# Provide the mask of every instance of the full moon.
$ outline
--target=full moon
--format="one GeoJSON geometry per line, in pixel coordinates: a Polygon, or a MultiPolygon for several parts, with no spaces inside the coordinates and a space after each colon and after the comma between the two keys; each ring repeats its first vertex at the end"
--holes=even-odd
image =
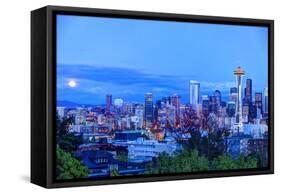
{"type": "Polygon", "coordinates": [[[68,83],[68,86],[72,88],[76,87],[77,85],[76,81],[72,80],[71,79],[68,83]]]}

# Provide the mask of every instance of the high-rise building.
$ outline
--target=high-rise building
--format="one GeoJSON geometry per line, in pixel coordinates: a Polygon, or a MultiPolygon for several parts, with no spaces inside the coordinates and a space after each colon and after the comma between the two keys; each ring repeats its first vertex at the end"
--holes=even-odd
{"type": "Polygon", "coordinates": [[[171,103],[171,97],[164,97],[163,96],[162,101],[165,105],[165,106],[169,106],[171,103]]]}
{"type": "Polygon", "coordinates": [[[234,75],[236,76],[237,94],[236,105],[235,113],[235,117],[234,132],[235,132],[239,133],[243,131],[242,113],[242,79],[245,73],[245,72],[241,67],[237,67],[234,71],[234,75]]]}
{"type": "Polygon", "coordinates": [[[202,111],[204,115],[208,115],[209,111],[209,99],[208,95],[202,95],[201,98],[202,107],[202,111]]]}
{"type": "Polygon", "coordinates": [[[132,114],[134,111],[134,104],[128,102],[124,102],[122,108],[122,113],[127,114],[132,114]]]}
{"type": "Polygon", "coordinates": [[[249,117],[248,115],[249,122],[253,122],[255,118],[256,120],[257,116],[257,108],[253,102],[251,106],[249,106],[249,117]]]}
{"type": "Polygon", "coordinates": [[[232,87],[231,89],[230,87],[230,101],[232,101],[236,102],[238,94],[237,93],[237,88],[236,87],[232,87]]]}
{"type": "Polygon", "coordinates": [[[144,122],[146,127],[148,128],[152,126],[153,120],[153,97],[152,93],[146,93],[145,95],[145,99],[144,116],[144,122]]]}
{"type": "Polygon", "coordinates": [[[242,117],[243,123],[248,123],[248,119],[250,111],[249,105],[248,104],[244,104],[242,107],[242,117]]]}
{"type": "Polygon", "coordinates": [[[209,99],[209,112],[212,113],[216,113],[217,109],[216,98],[215,96],[210,96],[209,99]]]}
{"type": "Polygon", "coordinates": [[[106,109],[108,112],[111,108],[112,104],[112,95],[108,94],[107,96],[106,94],[106,109]]]}
{"type": "Polygon", "coordinates": [[[175,94],[175,96],[174,94],[171,98],[171,104],[177,109],[175,110],[179,110],[181,102],[181,97],[180,96],[175,94]]]}
{"type": "Polygon", "coordinates": [[[155,106],[157,109],[161,109],[162,107],[162,101],[161,100],[157,100],[155,104],[155,106]]]}
{"type": "Polygon", "coordinates": [[[143,128],[143,121],[144,113],[143,106],[138,105],[138,106],[135,107],[135,116],[139,117],[138,118],[138,122],[139,121],[137,125],[137,128],[143,128]]]}
{"type": "Polygon", "coordinates": [[[155,104],[154,113],[154,121],[157,121],[158,123],[158,114],[162,107],[162,101],[161,100],[157,100],[155,104]]]}
{"type": "Polygon", "coordinates": [[[237,93],[237,88],[235,87],[231,87],[230,90],[230,94],[237,93]]]}
{"type": "Polygon", "coordinates": [[[268,114],[268,88],[266,88],[268,87],[264,88],[264,108],[263,109],[265,114],[268,114]]]}
{"type": "Polygon", "coordinates": [[[209,96],[207,95],[201,95],[201,102],[203,102],[205,100],[209,100],[209,96]]]}
{"type": "Polygon", "coordinates": [[[175,111],[175,118],[174,122],[175,120],[174,126],[177,127],[180,123],[180,112],[181,98],[180,96],[175,94],[175,96],[174,94],[171,98],[171,103],[173,107],[174,105],[175,111]]]}
{"type": "Polygon", "coordinates": [[[216,101],[218,104],[219,106],[221,102],[221,92],[219,90],[215,90],[214,95],[216,99],[216,101]]]}
{"type": "Polygon", "coordinates": [[[228,101],[227,104],[226,112],[227,112],[228,117],[234,117],[235,115],[235,107],[236,109],[235,102],[233,101],[228,101]]]}
{"type": "Polygon", "coordinates": [[[255,95],[255,105],[257,109],[260,109],[261,114],[263,112],[262,107],[262,93],[260,92],[256,92],[255,95]]]}
{"type": "Polygon", "coordinates": [[[198,110],[199,101],[200,93],[200,83],[198,81],[190,80],[190,86],[189,84],[190,88],[189,87],[190,91],[190,103],[195,110],[198,110]]]}
{"type": "Polygon", "coordinates": [[[219,107],[220,109],[221,103],[221,92],[219,90],[215,90],[214,94],[215,100],[215,111],[217,114],[219,107]]]}
{"type": "Polygon", "coordinates": [[[252,81],[251,79],[247,79],[246,81],[246,85],[245,89],[244,93],[245,91],[244,98],[244,104],[249,105],[252,103],[252,81]]]}

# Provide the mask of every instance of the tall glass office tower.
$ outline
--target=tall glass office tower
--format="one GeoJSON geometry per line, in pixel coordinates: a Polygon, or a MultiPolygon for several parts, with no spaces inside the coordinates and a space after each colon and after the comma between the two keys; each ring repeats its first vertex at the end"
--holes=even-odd
{"type": "Polygon", "coordinates": [[[152,126],[153,118],[153,97],[152,93],[146,93],[145,96],[145,101],[144,118],[145,126],[146,128],[150,128],[152,126]]]}
{"type": "Polygon", "coordinates": [[[194,80],[190,80],[190,103],[195,110],[199,109],[198,108],[199,103],[200,89],[200,84],[199,82],[194,80]]]}

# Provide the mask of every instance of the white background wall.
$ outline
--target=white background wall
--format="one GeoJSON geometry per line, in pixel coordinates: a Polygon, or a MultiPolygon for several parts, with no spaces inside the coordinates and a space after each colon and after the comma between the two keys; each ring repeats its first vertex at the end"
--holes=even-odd
{"type": "Polygon", "coordinates": [[[281,10],[278,0],[194,0],[83,0],[2,0],[0,8],[0,92],[0,193],[84,193],[82,194],[90,193],[107,194],[120,193],[125,194],[140,193],[144,194],[155,193],[225,193],[229,194],[236,193],[269,193],[278,192],[281,183],[280,166],[281,159],[280,150],[281,144],[280,137],[281,102],[280,104],[281,94],[279,88],[279,83],[281,82],[280,55],[281,10]],[[224,178],[162,182],[118,185],[109,186],[87,187],[46,190],[29,183],[30,161],[30,90],[30,11],[46,5],[59,5],[132,10],[165,12],[238,17],[260,18],[275,19],[275,73],[276,77],[275,82],[275,124],[275,146],[276,150],[275,155],[276,172],[275,175],[266,175],[242,177],[224,178]]]}

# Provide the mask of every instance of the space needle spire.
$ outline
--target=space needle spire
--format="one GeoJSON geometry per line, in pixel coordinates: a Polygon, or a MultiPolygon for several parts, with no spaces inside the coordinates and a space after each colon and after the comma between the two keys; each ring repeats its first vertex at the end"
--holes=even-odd
{"type": "Polygon", "coordinates": [[[242,114],[242,79],[245,74],[245,71],[239,66],[234,70],[234,74],[236,77],[236,81],[237,93],[238,95],[236,101],[235,113],[235,117],[234,132],[237,132],[238,134],[243,131],[242,114]]]}

